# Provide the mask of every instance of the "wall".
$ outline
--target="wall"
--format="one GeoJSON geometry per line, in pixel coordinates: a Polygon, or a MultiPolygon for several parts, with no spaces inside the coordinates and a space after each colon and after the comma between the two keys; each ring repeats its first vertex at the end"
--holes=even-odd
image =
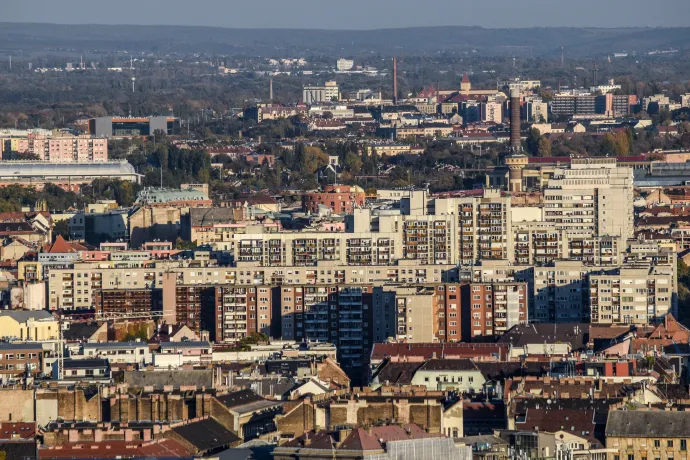
{"type": "Polygon", "coordinates": [[[25,422],[29,422],[34,421],[34,412],[35,408],[34,399],[34,390],[6,389],[0,389],[0,421],[25,422]]]}

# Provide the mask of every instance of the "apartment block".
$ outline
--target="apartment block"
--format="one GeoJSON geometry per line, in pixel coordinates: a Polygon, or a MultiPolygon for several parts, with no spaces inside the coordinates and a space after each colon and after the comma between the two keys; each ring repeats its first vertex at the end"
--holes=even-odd
{"type": "Polygon", "coordinates": [[[514,260],[516,265],[542,265],[556,259],[566,258],[568,241],[565,231],[556,229],[554,224],[547,222],[523,222],[525,223],[514,224],[513,233],[514,260]]]}
{"type": "Polygon", "coordinates": [[[615,266],[620,265],[623,261],[622,255],[624,248],[623,239],[618,236],[595,236],[589,237],[576,236],[567,239],[567,260],[580,261],[585,265],[598,266],[615,266]]]}
{"type": "Polygon", "coordinates": [[[482,195],[457,198],[437,198],[431,202],[431,211],[437,216],[457,216],[457,249],[459,262],[464,266],[471,266],[479,260],[514,260],[513,238],[510,196],[503,196],[499,190],[488,189],[483,191],[482,195]]]}
{"type": "Polygon", "coordinates": [[[577,235],[590,236],[619,236],[625,239],[632,238],[634,233],[633,210],[633,168],[618,166],[615,159],[605,158],[588,158],[586,159],[573,159],[570,168],[556,168],[553,178],[549,180],[544,191],[544,219],[554,224],[556,228],[565,230],[569,236],[577,235]]]}
{"type": "MultiPolygon", "coordinates": [[[[49,310],[92,308],[92,291],[98,289],[141,289],[162,288],[165,276],[174,277],[176,285],[196,286],[211,285],[233,285],[238,286],[261,285],[288,285],[345,284],[428,283],[453,282],[457,277],[456,264],[427,265],[412,261],[403,260],[394,265],[351,266],[334,263],[326,263],[311,267],[268,267],[248,266],[232,267],[218,266],[206,261],[187,261],[134,262],[130,263],[110,262],[76,263],[70,268],[51,268],[46,278],[48,289],[47,301],[49,310]]],[[[168,298],[172,298],[172,293],[168,293],[168,298]]]]}
{"type": "Polygon", "coordinates": [[[668,313],[676,315],[674,297],[674,272],[673,267],[663,266],[628,268],[617,268],[603,273],[591,274],[589,278],[589,288],[591,315],[591,322],[602,324],[647,324],[659,320],[668,313]]]}
{"type": "Polygon", "coordinates": [[[545,266],[517,266],[504,261],[484,261],[472,269],[472,282],[522,282],[528,285],[528,318],[531,323],[562,323],[585,322],[624,323],[628,322],[647,324],[670,312],[675,314],[677,307],[676,291],[677,277],[675,264],[664,263],[656,265],[644,262],[615,268],[610,266],[587,266],[580,261],[560,260],[545,266]],[[626,310],[613,310],[622,303],[620,287],[623,282],[627,290],[632,289],[633,300],[627,299],[626,310]],[[607,286],[618,279],[614,303],[614,289],[607,286]],[[600,278],[605,284],[603,296],[598,286],[600,278]],[[600,306],[606,306],[606,318],[601,318],[600,306]],[[647,289],[648,295],[644,302],[640,297],[643,289],[647,289]],[[593,282],[597,282],[597,289],[593,290],[593,282]],[[614,315],[614,311],[621,312],[614,315]]]}
{"type": "Polygon", "coordinates": [[[4,138],[0,136],[0,152],[12,152],[36,155],[39,160],[57,163],[70,162],[108,162],[108,140],[104,137],[95,137],[87,135],[76,136],[61,132],[57,133],[39,134],[25,132],[20,134],[20,138],[10,137],[4,138]]]}
{"type": "Polygon", "coordinates": [[[280,286],[275,288],[275,298],[276,312],[280,311],[281,337],[286,340],[305,341],[303,340],[327,341],[336,345],[338,349],[338,360],[343,368],[359,368],[367,363],[367,355],[372,344],[371,333],[372,285],[338,285],[294,286],[280,286]]]}
{"type": "Polygon", "coordinates": [[[503,334],[515,325],[528,323],[528,285],[524,283],[498,282],[496,283],[473,283],[462,286],[462,340],[467,341],[485,338],[490,339],[503,334]]]}
{"type": "Polygon", "coordinates": [[[94,305],[97,313],[108,315],[125,315],[135,313],[148,313],[154,311],[160,311],[161,307],[161,291],[157,289],[98,289],[94,291],[94,305]]]}
{"type": "Polygon", "coordinates": [[[201,314],[201,325],[203,330],[209,331],[210,340],[217,343],[235,343],[255,333],[262,333],[272,337],[272,291],[270,286],[214,286],[214,303],[208,302],[204,304],[201,314]]]}
{"type": "Polygon", "coordinates": [[[409,343],[454,342],[460,341],[461,335],[461,305],[460,300],[461,284],[424,284],[420,285],[393,285],[373,288],[373,332],[374,341],[380,342],[392,338],[409,343]]]}

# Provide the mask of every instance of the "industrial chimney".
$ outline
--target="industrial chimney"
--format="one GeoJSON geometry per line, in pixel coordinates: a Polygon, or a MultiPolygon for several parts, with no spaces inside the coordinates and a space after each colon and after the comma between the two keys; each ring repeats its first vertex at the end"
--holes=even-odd
{"type": "Polygon", "coordinates": [[[510,90],[510,155],[505,158],[505,163],[509,170],[509,179],[508,190],[512,192],[521,192],[523,188],[522,186],[523,178],[523,169],[527,166],[528,160],[527,156],[521,153],[522,149],[521,144],[521,136],[520,95],[520,91],[518,87],[512,87],[510,90]]]}
{"type": "Polygon", "coordinates": [[[393,57],[393,96],[392,100],[394,105],[398,105],[398,99],[397,78],[397,59],[393,57]]]}
{"type": "Polygon", "coordinates": [[[516,154],[521,152],[521,140],[520,127],[521,119],[520,112],[521,108],[520,103],[520,91],[518,87],[512,87],[510,90],[510,147],[511,153],[516,154]]]}

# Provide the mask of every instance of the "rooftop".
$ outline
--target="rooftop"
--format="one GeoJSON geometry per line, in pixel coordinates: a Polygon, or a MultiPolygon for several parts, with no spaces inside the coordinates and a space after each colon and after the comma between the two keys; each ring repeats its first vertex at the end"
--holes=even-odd
{"type": "Polygon", "coordinates": [[[57,163],[33,161],[20,161],[18,162],[0,162],[0,178],[42,177],[91,176],[106,176],[129,175],[137,175],[132,165],[126,162],[81,163],[57,163]]]}
{"type": "Polygon", "coordinates": [[[195,447],[198,452],[210,452],[227,447],[240,441],[239,437],[227,429],[213,418],[210,418],[173,428],[174,432],[195,447]]]}
{"type": "Polygon", "coordinates": [[[690,432],[690,411],[610,411],[606,427],[606,437],[653,437],[672,438],[679,437],[686,438],[690,432]]]}

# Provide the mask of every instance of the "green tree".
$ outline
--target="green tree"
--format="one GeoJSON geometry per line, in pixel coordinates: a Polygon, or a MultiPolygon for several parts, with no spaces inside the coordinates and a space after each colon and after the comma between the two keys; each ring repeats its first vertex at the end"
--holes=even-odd
{"type": "Polygon", "coordinates": [[[539,156],[539,141],[541,137],[541,134],[539,130],[535,128],[531,128],[528,133],[526,141],[526,148],[530,155],[535,156],[539,156]]]}
{"type": "Polygon", "coordinates": [[[69,224],[67,219],[57,221],[53,229],[53,241],[59,235],[63,237],[64,239],[69,240],[70,236],[69,228],[69,224]]]}
{"type": "Polygon", "coordinates": [[[345,156],[345,167],[353,174],[359,174],[361,170],[363,162],[357,154],[353,152],[348,152],[345,156]]]}
{"type": "Polygon", "coordinates": [[[539,139],[537,146],[537,151],[539,156],[542,157],[547,157],[551,155],[551,143],[549,139],[542,135],[539,139]]]}

